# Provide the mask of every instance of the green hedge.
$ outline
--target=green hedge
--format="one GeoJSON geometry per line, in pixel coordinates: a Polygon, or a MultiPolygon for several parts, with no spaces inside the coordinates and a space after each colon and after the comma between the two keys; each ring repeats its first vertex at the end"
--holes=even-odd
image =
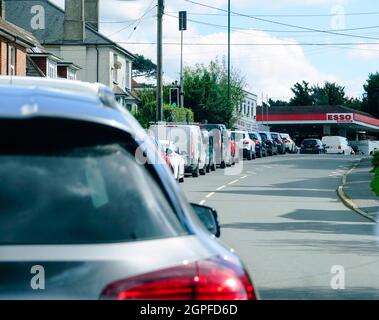
{"type": "Polygon", "coordinates": [[[371,183],[371,188],[376,195],[379,196],[379,167],[377,167],[374,172],[374,176],[371,183]]]}
{"type": "Polygon", "coordinates": [[[379,167],[379,151],[376,151],[373,155],[372,162],[373,167],[374,165],[374,170],[379,167]]]}
{"type": "Polygon", "coordinates": [[[163,110],[164,114],[164,121],[168,122],[185,123],[189,123],[194,122],[194,114],[192,110],[190,109],[184,108],[174,107],[167,105],[165,105],[163,110]]]}

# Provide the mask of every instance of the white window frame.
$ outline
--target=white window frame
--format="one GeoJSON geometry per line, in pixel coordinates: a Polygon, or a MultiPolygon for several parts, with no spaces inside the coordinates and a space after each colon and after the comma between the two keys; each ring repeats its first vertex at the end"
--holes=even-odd
{"type": "Polygon", "coordinates": [[[118,55],[115,53],[113,53],[113,57],[112,74],[112,79],[113,83],[118,84],[118,68],[117,70],[116,65],[118,61],[118,55]]]}
{"type": "Polygon", "coordinates": [[[9,75],[16,75],[17,71],[17,50],[15,46],[10,46],[9,49],[9,75]]]}
{"type": "Polygon", "coordinates": [[[68,68],[67,75],[67,79],[70,80],[77,80],[77,75],[76,71],[70,68],[68,68]]]}
{"type": "Polygon", "coordinates": [[[56,79],[58,77],[57,72],[57,64],[56,62],[49,59],[47,59],[46,68],[46,74],[47,78],[52,78],[56,79]]]}

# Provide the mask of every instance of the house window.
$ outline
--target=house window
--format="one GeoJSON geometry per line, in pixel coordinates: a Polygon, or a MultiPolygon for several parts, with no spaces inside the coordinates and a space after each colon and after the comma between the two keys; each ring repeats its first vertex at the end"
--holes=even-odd
{"type": "Polygon", "coordinates": [[[113,57],[113,73],[112,71],[113,82],[117,84],[118,82],[118,59],[117,54],[114,54],[113,57]]]}
{"type": "Polygon", "coordinates": [[[76,80],[76,71],[75,71],[72,69],[68,69],[68,80],[76,80]]]}
{"type": "Polygon", "coordinates": [[[12,46],[10,48],[10,53],[9,70],[9,74],[12,75],[16,75],[16,48],[12,46]]]}
{"type": "Polygon", "coordinates": [[[47,60],[47,77],[50,78],[57,78],[57,63],[53,61],[49,60],[47,60]]]}

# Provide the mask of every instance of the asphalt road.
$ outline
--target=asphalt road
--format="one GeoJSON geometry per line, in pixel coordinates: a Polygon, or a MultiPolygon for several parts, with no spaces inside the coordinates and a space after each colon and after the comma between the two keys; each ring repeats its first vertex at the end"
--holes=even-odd
{"type": "Polygon", "coordinates": [[[238,168],[217,171],[200,178],[187,178],[182,186],[191,202],[202,203],[218,209],[222,229],[221,241],[234,249],[241,256],[263,299],[379,299],[379,243],[374,224],[346,208],[338,198],[335,190],[340,183],[343,172],[347,170],[360,158],[353,156],[315,155],[286,155],[246,161],[238,168]],[[332,282],[345,289],[332,289],[332,282]],[[338,269],[332,270],[334,265],[338,269]]]}

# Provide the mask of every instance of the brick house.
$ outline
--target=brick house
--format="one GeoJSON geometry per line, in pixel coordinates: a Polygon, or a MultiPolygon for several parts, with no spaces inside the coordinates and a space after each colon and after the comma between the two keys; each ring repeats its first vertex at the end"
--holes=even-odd
{"type": "Polygon", "coordinates": [[[2,16],[0,18],[0,75],[9,75],[26,76],[27,50],[34,46],[34,42],[35,40],[33,36],[24,30],[4,20],[2,16]]]}

